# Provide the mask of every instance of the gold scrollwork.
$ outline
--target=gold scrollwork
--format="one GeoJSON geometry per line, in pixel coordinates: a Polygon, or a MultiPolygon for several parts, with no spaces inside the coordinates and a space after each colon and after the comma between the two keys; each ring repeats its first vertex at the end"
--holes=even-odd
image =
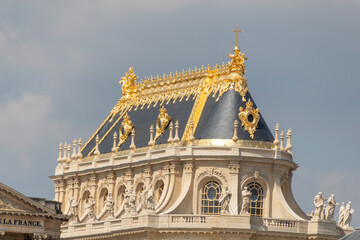
{"type": "Polygon", "coordinates": [[[249,132],[251,138],[254,138],[254,134],[258,125],[258,123],[260,119],[259,108],[254,109],[253,106],[253,104],[250,99],[246,102],[246,107],[244,110],[241,106],[239,109],[240,113],[238,115],[243,127],[245,128],[245,130],[249,132]]]}
{"type": "Polygon", "coordinates": [[[123,119],[123,123],[122,121],[119,132],[119,142],[117,146],[118,148],[123,144],[130,134],[133,128],[133,124],[131,120],[130,121],[130,117],[126,112],[126,114],[123,119]]]}
{"type": "Polygon", "coordinates": [[[159,112],[158,118],[156,124],[156,132],[154,140],[157,140],[164,131],[167,126],[168,126],[171,119],[171,116],[168,115],[168,113],[166,113],[166,109],[163,105],[162,108],[159,110],[160,114],[159,112]]]}

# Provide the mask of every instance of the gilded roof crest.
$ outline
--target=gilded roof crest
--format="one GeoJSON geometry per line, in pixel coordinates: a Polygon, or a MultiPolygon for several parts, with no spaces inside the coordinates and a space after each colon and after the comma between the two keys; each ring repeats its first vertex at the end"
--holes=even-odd
{"type": "Polygon", "coordinates": [[[133,67],[130,67],[128,71],[129,71],[124,78],[123,76],[119,82],[120,83],[122,83],[122,93],[123,97],[127,98],[136,91],[136,81],[138,77],[134,74],[133,69],[133,67]]]}

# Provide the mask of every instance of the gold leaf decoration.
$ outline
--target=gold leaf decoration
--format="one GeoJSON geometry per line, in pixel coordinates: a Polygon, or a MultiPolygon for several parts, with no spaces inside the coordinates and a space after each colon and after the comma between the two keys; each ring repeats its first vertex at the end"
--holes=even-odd
{"type": "Polygon", "coordinates": [[[131,120],[130,121],[130,117],[126,112],[126,114],[123,119],[123,123],[122,121],[119,132],[119,142],[117,146],[118,149],[122,144],[123,144],[130,134],[133,128],[133,124],[131,120]]]}
{"type": "Polygon", "coordinates": [[[168,113],[166,113],[166,109],[163,105],[162,108],[158,111],[160,111],[156,124],[156,132],[154,140],[157,140],[160,136],[165,130],[166,127],[168,126],[171,119],[171,116],[168,115],[168,113]]]}
{"type": "Polygon", "coordinates": [[[253,106],[253,104],[250,99],[246,102],[246,107],[244,110],[241,106],[239,109],[240,113],[238,115],[243,127],[245,128],[245,130],[249,132],[251,138],[254,138],[254,134],[256,131],[257,126],[258,128],[258,123],[260,119],[259,108],[254,109],[253,106]]]}

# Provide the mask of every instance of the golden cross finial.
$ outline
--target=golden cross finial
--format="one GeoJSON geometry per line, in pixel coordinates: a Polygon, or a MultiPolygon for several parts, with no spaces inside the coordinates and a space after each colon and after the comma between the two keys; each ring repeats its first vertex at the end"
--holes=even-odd
{"type": "Polygon", "coordinates": [[[234,30],[232,30],[232,32],[236,32],[236,45],[234,49],[235,50],[240,50],[239,46],[238,45],[238,33],[243,31],[241,30],[239,30],[239,26],[237,24],[237,28],[234,30]]]}

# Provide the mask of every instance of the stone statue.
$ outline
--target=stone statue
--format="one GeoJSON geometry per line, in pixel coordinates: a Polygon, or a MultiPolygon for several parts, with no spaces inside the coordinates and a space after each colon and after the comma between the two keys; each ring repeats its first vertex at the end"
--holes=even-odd
{"type": "Polygon", "coordinates": [[[0,209],[3,210],[10,210],[15,209],[10,205],[12,204],[5,204],[0,198],[0,209]]]}
{"type": "Polygon", "coordinates": [[[70,207],[70,211],[69,213],[70,217],[69,222],[72,223],[77,223],[79,222],[78,213],[78,207],[80,200],[79,198],[79,202],[78,200],[77,202],[73,196],[71,199],[70,197],[70,201],[69,203],[70,207]]]}
{"type": "Polygon", "coordinates": [[[326,200],[326,199],[322,197],[322,192],[320,192],[315,196],[314,200],[315,210],[314,217],[312,219],[314,220],[319,219],[323,219],[323,211],[324,203],[326,200]]]}
{"type": "Polygon", "coordinates": [[[93,196],[90,195],[84,207],[86,211],[86,213],[89,219],[88,222],[95,221],[96,221],[95,213],[94,212],[95,204],[96,204],[94,200],[93,196]]]}
{"type": "Polygon", "coordinates": [[[229,205],[232,194],[228,188],[224,189],[223,190],[220,197],[219,201],[221,205],[221,212],[224,213],[228,213],[229,211],[229,205]]]}
{"type": "Polygon", "coordinates": [[[124,195],[124,206],[126,213],[130,215],[135,214],[136,214],[136,194],[132,187],[131,186],[130,190],[126,189],[124,195]]]}
{"type": "Polygon", "coordinates": [[[111,192],[110,194],[109,192],[105,201],[105,207],[107,211],[108,212],[110,217],[114,217],[114,202],[112,196],[111,192]]]}
{"type": "Polygon", "coordinates": [[[251,193],[246,186],[245,188],[244,186],[244,190],[242,192],[242,203],[241,210],[240,214],[243,215],[248,215],[250,214],[249,210],[250,212],[250,203],[251,203],[250,201],[251,193]]]}
{"type": "Polygon", "coordinates": [[[353,212],[354,214],[354,209],[351,208],[351,202],[349,202],[346,207],[344,211],[344,218],[343,223],[345,223],[341,227],[345,229],[353,229],[350,226],[350,224],[352,217],[353,212]]]}
{"type": "Polygon", "coordinates": [[[334,194],[331,194],[330,198],[328,199],[326,208],[325,209],[325,220],[334,220],[334,213],[336,205],[340,205],[335,200],[334,194]]]}
{"type": "Polygon", "coordinates": [[[343,201],[339,210],[338,225],[338,226],[342,227],[344,224],[344,218],[345,208],[345,204],[343,201]]]}
{"type": "Polygon", "coordinates": [[[149,184],[149,185],[146,189],[144,185],[143,193],[142,191],[141,196],[141,203],[144,209],[153,210],[155,210],[154,193],[152,186],[152,184],[149,184]]]}

